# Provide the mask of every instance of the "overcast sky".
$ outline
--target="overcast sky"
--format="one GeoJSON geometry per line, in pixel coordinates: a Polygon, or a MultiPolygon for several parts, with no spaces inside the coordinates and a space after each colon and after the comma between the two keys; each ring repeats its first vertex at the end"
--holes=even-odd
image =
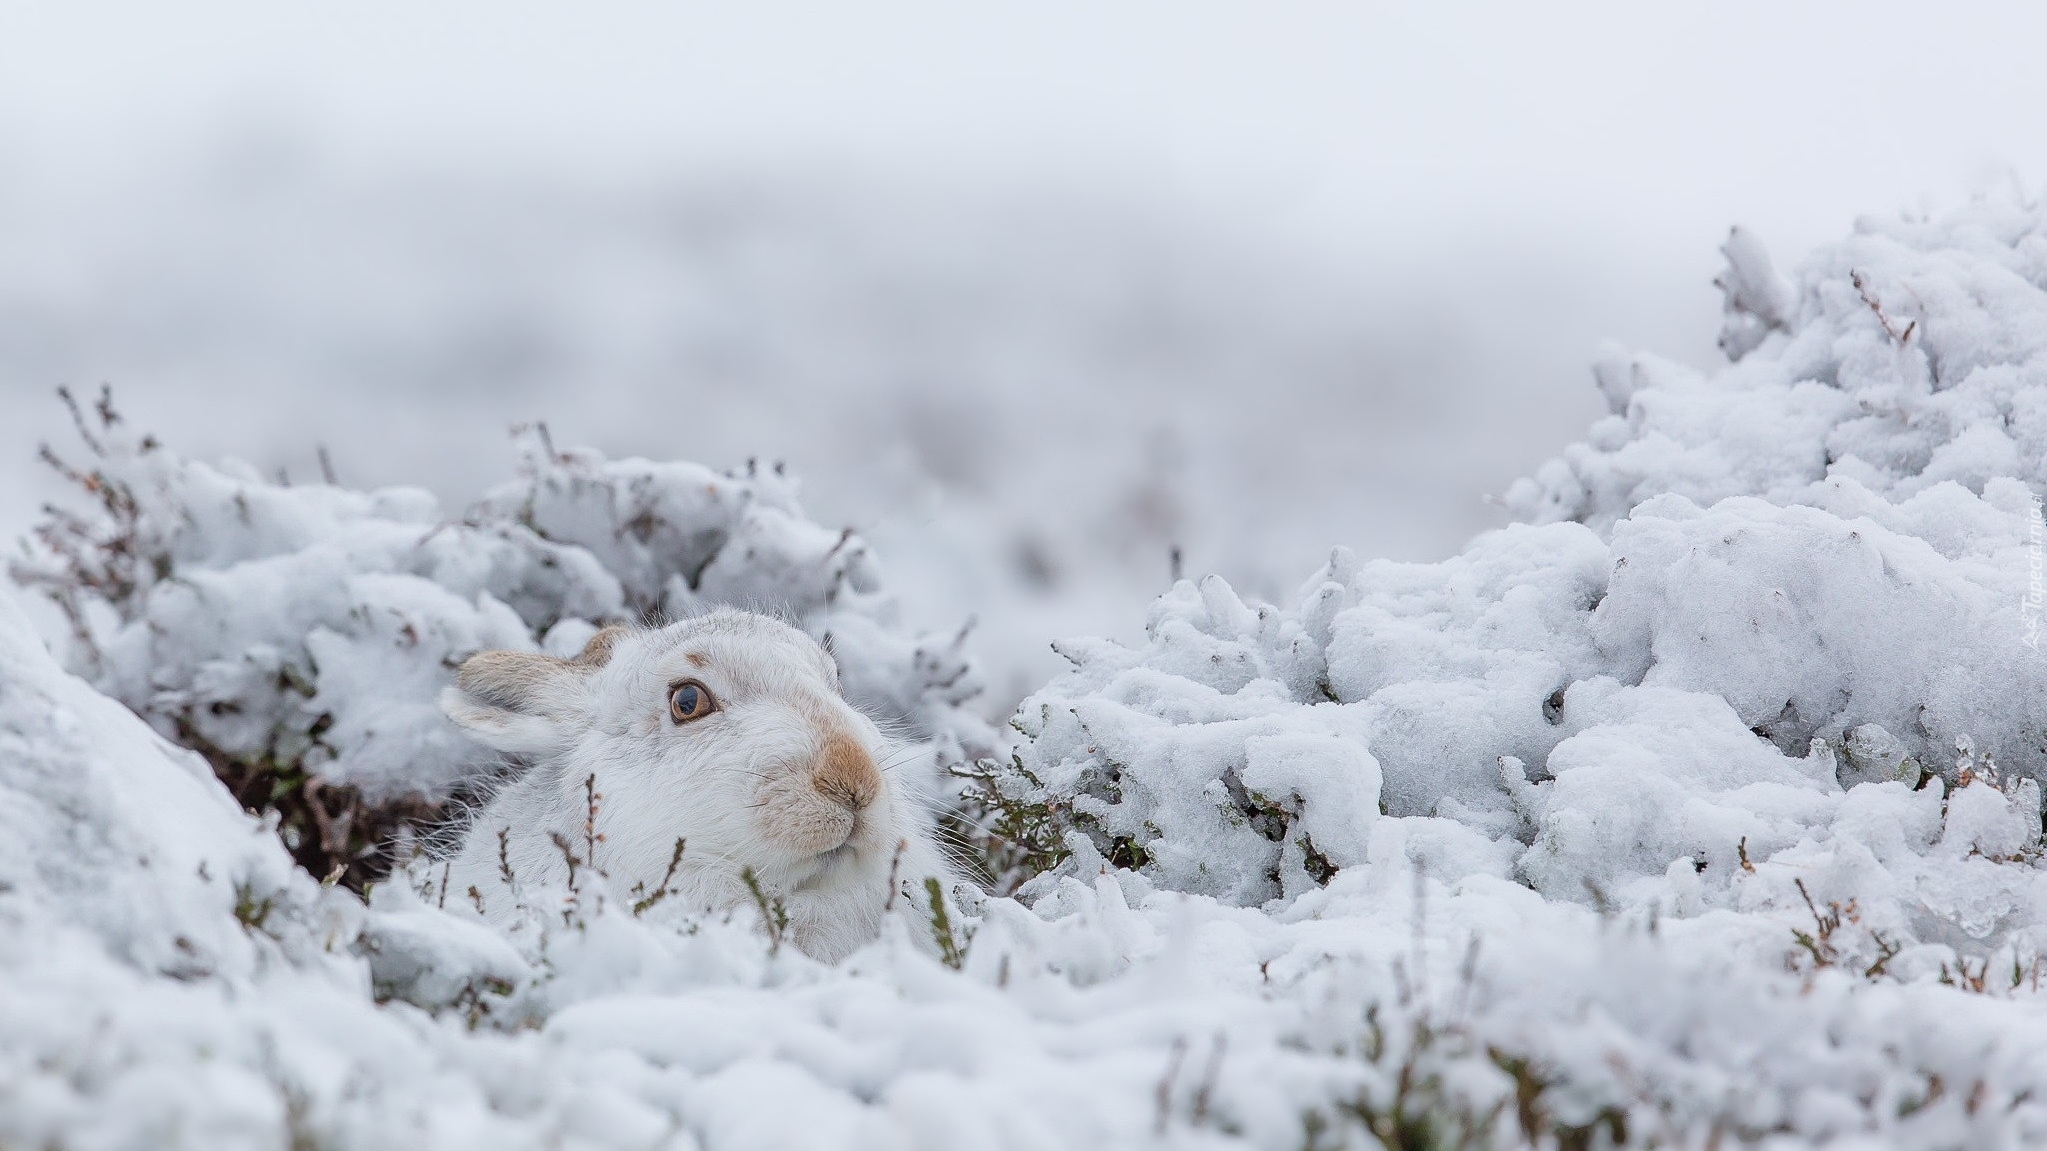
{"type": "Polygon", "coordinates": [[[1792,252],[1839,232],[1855,214],[1951,200],[2014,172],[2032,182],[2045,170],[2047,6],[1883,3],[1538,4],[948,3],[779,4],[442,2],[372,3],[13,4],[0,11],[0,142],[43,177],[84,174],[227,127],[310,126],[351,155],[444,159],[463,150],[608,176],[713,163],[834,163],[887,173],[1120,184],[1253,209],[1265,221],[1329,241],[1420,244],[1499,224],[1586,232],[1590,243],[1688,253],[1737,218],[1792,252]]]}

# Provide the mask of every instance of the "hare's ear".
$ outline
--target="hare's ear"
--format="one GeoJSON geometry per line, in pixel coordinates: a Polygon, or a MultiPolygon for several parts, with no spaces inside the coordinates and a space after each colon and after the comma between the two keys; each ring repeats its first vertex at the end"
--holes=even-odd
{"type": "Polygon", "coordinates": [[[566,660],[540,654],[506,651],[485,651],[468,658],[459,668],[454,685],[441,692],[440,708],[477,741],[512,754],[538,755],[557,751],[573,741],[588,712],[585,688],[588,676],[602,663],[566,660]]]}

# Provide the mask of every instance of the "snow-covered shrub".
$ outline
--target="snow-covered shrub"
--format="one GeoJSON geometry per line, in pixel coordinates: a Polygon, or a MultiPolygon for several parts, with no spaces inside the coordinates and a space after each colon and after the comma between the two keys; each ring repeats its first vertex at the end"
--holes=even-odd
{"type": "Polygon", "coordinates": [[[14,576],[50,595],[73,624],[73,666],[177,742],[201,751],[247,807],[281,811],[287,843],[309,870],[359,884],[392,862],[383,846],[408,836],[495,763],[439,713],[435,698],[465,656],[488,648],[572,653],[604,622],[675,617],[724,603],[777,612],[830,644],[842,665],[846,693],[855,704],[932,746],[933,767],[993,749],[988,726],[963,706],[979,689],[960,638],[910,635],[900,624],[876,562],[852,531],[830,531],[802,517],[794,481],[772,468],[725,474],[693,464],[604,459],[590,451],[557,451],[539,428],[522,435],[519,475],[452,519],[422,490],[397,488],[361,493],[334,485],[270,482],[239,465],[195,462],[125,428],[104,395],[92,413],[73,411],[90,457],[81,468],[45,452],[92,501],[85,510],[53,509],[14,576]]]}
{"type": "Polygon", "coordinates": [[[1024,703],[1015,722],[1025,739],[1009,763],[983,765],[994,810],[1037,812],[1038,856],[1073,874],[1128,867],[1160,886],[1248,906],[1297,897],[1345,868],[1401,859],[1447,881],[1476,874],[1512,878],[1554,899],[1691,916],[1717,909],[1770,914],[1808,930],[1827,905],[1855,908],[1858,961],[1899,973],[1933,973],[1955,953],[2033,955],[2047,948],[2047,891],[2038,782],[2047,769],[2047,667],[2034,644],[2045,438],[2035,445],[2027,421],[2047,404],[2047,225],[2037,214],[1979,204],[1944,225],[1874,226],[1804,269],[1795,313],[1785,312],[1752,243],[1730,243],[1729,308],[1759,321],[1732,343],[1740,362],[1708,377],[1643,358],[1597,374],[1618,412],[1511,499],[1526,522],[1485,534],[1441,564],[1362,562],[1341,549],[1286,607],[1244,603],[1218,578],[1182,583],[1154,606],[1142,645],[1062,644],[1076,669],[1024,703]]]}
{"type": "MultiPolygon", "coordinates": [[[[1939,220],[1864,219],[1853,236],[1818,250],[1800,271],[1795,288],[1780,282],[1753,236],[1738,232],[1727,245],[1730,269],[1720,280],[1731,314],[1765,317],[1745,335],[1722,341],[1737,362],[1710,376],[1653,356],[1608,347],[1595,363],[1595,377],[1613,413],[1594,425],[1588,437],[1506,493],[1516,517],[1540,523],[1569,518],[1606,531],[1650,496],[1670,492],[1704,505],[1735,495],[1827,507],[1844,498],[1895,507],[1950,481],[1996,503],[1988,487],[2000,478],[2039,490],[2047,481],[2047,238],[2039,206],[1987,198],[1939,220]]],[[[1964,522],[1917,532],[1942,551],[1961,538],[1983,535],[1964,522]]],[[[1840,514],[1872,515],[1861,507],[1840,514]]]]}

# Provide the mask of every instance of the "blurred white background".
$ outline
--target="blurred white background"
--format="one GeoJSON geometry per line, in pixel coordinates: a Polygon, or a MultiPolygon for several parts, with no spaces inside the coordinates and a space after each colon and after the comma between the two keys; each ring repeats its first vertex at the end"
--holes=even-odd
{"type": "Polygon", "coordinates": [[[806,478],[812,514],[874,536],[912,615],[939,628],[977,614],[1000,706],[1053,670],[1045,640],[1071,632],[1129,633],[1167,579],[1169,548],[1263,596],[1285,595],[1336,542],[1393,558],[1437,559],[1498,519],[1482,501],[1578,434],[1598,409],[1585,364],[1606,336],[1708,367],[1715,359],[1717,246],[1735,221],[1757,229],[1785,265],[1868,212],[1925,211],[1997,185],[2030,186],[2047,164],[2046,7],[1897,4],[1437,5],[1162,3],[544,4],[479,2],[84,4],[0,6],[0,531],[18,536],[55,488],[33,462],[36,441],[69,435],[52,388],[113,383],[121,409],[181,450],[311,477],[323,443],[348,484],[423,483],[456,508],[508,471],[507,424],[545,418],[559,442],[721,465],[782,458],[806,478]]]}

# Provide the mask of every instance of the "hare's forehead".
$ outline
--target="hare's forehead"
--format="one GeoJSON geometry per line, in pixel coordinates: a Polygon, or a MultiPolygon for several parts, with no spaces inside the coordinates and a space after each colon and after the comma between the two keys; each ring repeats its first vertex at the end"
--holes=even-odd
{"type": "Polygon", "coordinates": [[[831,691],[835,686],[835,667],[829,654],[807,636],[788,627],[737,632],[724,630],[699,632],[656,633],[650,636],[639,661],[644,675],[663,684],[694,678],[729,691],[770,691],[797,683],[814,684],[831,691]]]}

